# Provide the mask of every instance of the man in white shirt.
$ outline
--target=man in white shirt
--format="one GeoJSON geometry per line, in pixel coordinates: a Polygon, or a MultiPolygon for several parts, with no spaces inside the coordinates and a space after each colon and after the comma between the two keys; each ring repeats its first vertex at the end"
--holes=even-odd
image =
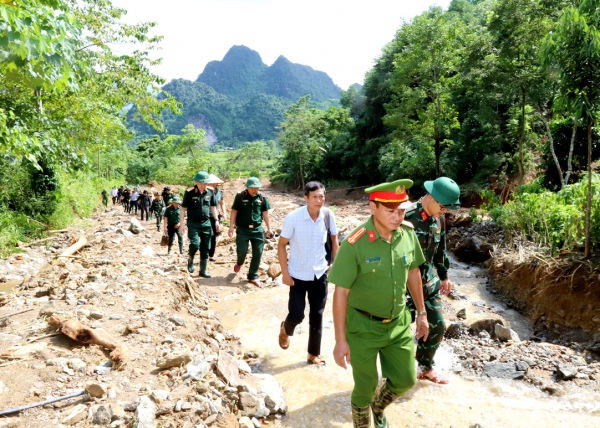
{"type": "Polygon", "coordinates": [[[117,202],[118,192],[117,186],[114,186],[112,190],[111,191],[111,195],[113,203],[113,207],[117,202]]]}
{"type": "Polygon", "coordinates": [[[304,196],[307,205],[288,214],[285,218],[278,245],[278,257],[282,269],[283,283],[291,287],[288,306],[289,312],[287,318],[280,326],[279,344],[284,350],[289,347],[289,336],[293,336],[295,327],[303,321],[307,294],[310,308],[309,325],[308,355],[307,360],[309,364],[324,365],[325,361],[320,355],[322,331],[322,319],[328,293],[327,274],[339,247],[334,214],[331,210],[323,207],[325,199],[325,188],[320,182],[312,181],[305,185],[304,196]],[[328,231],[331,235],[331,254],[328,262],[325,247],[328,231]],[[286,247],[289,242],[290,248],[290,258],[288,263],[286,247]]]}

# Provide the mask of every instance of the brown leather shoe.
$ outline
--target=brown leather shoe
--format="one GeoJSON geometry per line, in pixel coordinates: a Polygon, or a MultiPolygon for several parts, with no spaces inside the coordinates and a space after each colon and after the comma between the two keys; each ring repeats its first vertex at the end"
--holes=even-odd
{"type": "Polygon", "coordinates": [[[289,337],[286,332],[284,326],[284,322],[281,323],[281,324],[279,336],[279,344],[282,349],[286,350],[289,348],[290,342],[289,337]]]}

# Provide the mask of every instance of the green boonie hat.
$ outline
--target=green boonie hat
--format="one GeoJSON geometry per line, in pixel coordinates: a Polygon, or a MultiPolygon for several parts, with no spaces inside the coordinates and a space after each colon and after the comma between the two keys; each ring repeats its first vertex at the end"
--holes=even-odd
{"type": "Polygon", "coordinates": [[[181,200],[179,197],[174,197],[173,200],[171,200],[169,204],[175,204],[173,203],[181,204],[182,201],[181,200]]]}
{"type": "Polygon", "coordinates": [[[105,189],[103,189],[103,192],[107,192],[107,190],[105,189]]]}
{"type": "Polygon", "coordinates": [[[441,177],[433,181],[428,181],[424,183],[424,185],[429,194],[438,202],[442,205],[450,209],[456,210],[456,209],[460,208],[460,203],[459,199],[460,195],[460,189],[454,180],[447,177],[441,177]]]}
{"type": "Polygon", "coordinates": [[[193,181],[195,181],[201,183],[210,183],[209,175],[208,173],[203,171],[200,171],[194,176],[193,181]]]}
{"type": "Polygon", "coordinates": [[[396,203],[400,205],[396,209],[408,209],[412,208],[412,204],[409,200],[406,190],[413,186],[413,181],[408,179],[401,179],[388,183],[384,183],[365,189],[365,192],[370,194],[368,198],[372,201],[386,203],[396,203]]]}
{"type": "Polygon", "coordinates": [[[262,186],[258,178],[254,177],[250,177],[245,184],[245,187],[259,188],[262,187],[262,186]]]}

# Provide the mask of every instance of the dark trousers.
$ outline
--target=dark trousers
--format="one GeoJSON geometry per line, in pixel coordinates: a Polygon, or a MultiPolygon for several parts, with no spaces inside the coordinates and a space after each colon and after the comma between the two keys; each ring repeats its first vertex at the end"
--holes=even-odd
{"type": "Polygon", "coordinates": [[[133,208],[135,208],[135,215],[137,215],[138,207],[138,202],[137,200],[135,201],[131,201],[131,204],[130,211],[133,211],[133,208]]]}
{"type": "Polygon", "coordinates": [[[113,206],[114,204],[115,206],[117,199],[117,197],[112,197],[113,206]]]}
{"type": "Polygon", "coordinates": [[[175,229],[175,225],[168,225],[167,228],[167,233],[169,238],[168,249],[170,251],[173,243],[174,241],[175,235],[177,235],[179,245],[180,253],[183,253],[183,238],[179,228],[175,229]]]}
{"type": "Polygon", "coordinates": [[[309,326],[308,353],[316,356],[320,355],[321,347],[323,313],[326,305],[328,291],[327,274],[323,274],[319,279],[315,278],[311,281],[305,281],[293,278],[294,284],[290,289],[288,306],[289,312],[284,324],[285,331],[289,336],[293,336],[295,327],[303,321],[307,294],[310,309],[309,316],[309,326]]]}
{"type": "Polygon", "coordinates": [[[211,246],[209,252],[209,257],[214,257],[215,252],[216,248],[216,241],[217,235],[216,226],[216,222],[215,218],[211,217],[210,216],[211,230],[211,246]]]}
{"type": "Polygon", "coordinates": [[[145,206],[140,206],[141,218],[142,221],[144,221],[144,213],[147,221],[149,220],[149,207],[145,206]]]}

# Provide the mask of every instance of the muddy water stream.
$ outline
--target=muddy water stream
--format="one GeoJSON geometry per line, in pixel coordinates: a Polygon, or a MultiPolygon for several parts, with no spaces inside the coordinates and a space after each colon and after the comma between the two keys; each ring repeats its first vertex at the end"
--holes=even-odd
{"type": "MultiPolygon", "coordinates": [[[[295,428],[322,427],[351,427],[350,395],[353,385],[351,371],[346,371],[336,366],[332,356],[334,344],[334,332],[331,305],[334,286],[330,285],[328,302],[325,313],[322,352],[328,363],[326,367],[317,368],[306,364],[306,350],[308,335],[307,317],[291,339],[291,347],[285,351],[279,347],[277,338],[280,324],[287,313],[288,286],[277,287],[243,295],[234,295],[214,305],[215,310],[220,316],[224,327],[240,337],[243,350],[258,350],[265,358],[259,370],[275,376],[286,392],[290,413],[280,421],[274,422],[270,426],[295,428]]],[[[443,427],[466,428],[477,423],[486,428],[499,427],[600,427],[600,393],[567,388],[562,396],[551,396],[524,382],[477,378],[464,378],[454,374],[452,368],[459,360],[443,343],[436,356],[436,367],[451,377],[450,385],[440,386],[425,382],[418,382],[414,389],[387,410],[388,417],[393,427],[443,427]]],[[[471,302],[485,301],[487,305],[494,305],[521,338],[527,338],[531,332],[531,324],[513,310],[502,310],[501,306],[485,289],[485,277],[481,271],[453,261],[450,275],[457,289],[468,296],[468,301],[451,301],[457,309],[466,308],[469,322],[485,315],[476,313],[478,309],[471,302]]]]}

